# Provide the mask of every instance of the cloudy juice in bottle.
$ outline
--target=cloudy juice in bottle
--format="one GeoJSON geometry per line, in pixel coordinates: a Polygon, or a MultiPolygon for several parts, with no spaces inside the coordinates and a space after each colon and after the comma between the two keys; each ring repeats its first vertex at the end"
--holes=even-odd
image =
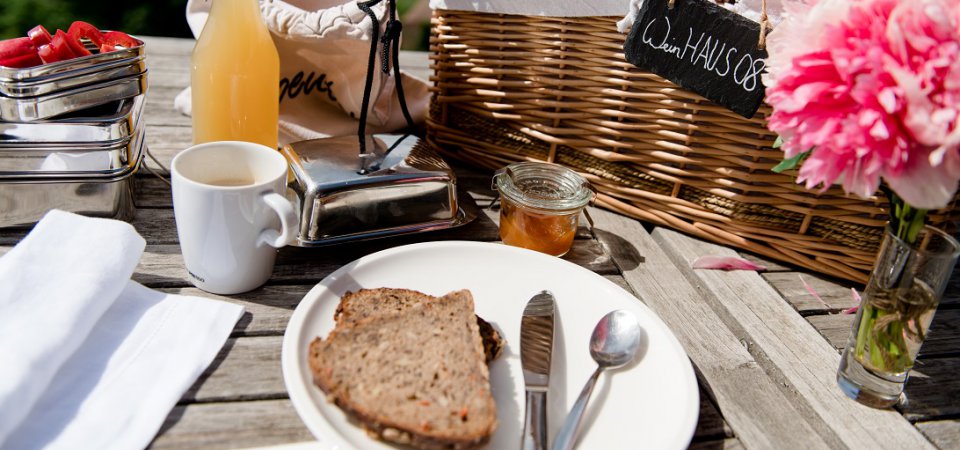
{"type": "Polygon", "coordinates": [[[210,13],[193,51],[191,76],[192,96],[192,116],[194,144],[219,140],[236,140],[254,142],[276,149],[277,139],[279,103],[279,58],[268,29],[261,18],[258,0],[214,0],[210,13]]]}

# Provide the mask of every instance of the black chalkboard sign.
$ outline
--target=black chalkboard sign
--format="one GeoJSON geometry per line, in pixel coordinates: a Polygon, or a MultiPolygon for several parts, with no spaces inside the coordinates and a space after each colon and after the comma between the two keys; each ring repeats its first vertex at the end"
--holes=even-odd
{"type": "Polygon", "coordinates": [[[760,78],[765,66],[766,51],[758,49],[759,24],[704,0],[676,0],[673,9],[668,9],[668,0],[645,0],[635,23],[624,45],[626,59],[638,67],[655,73],[682,87],[697,93],[747,118],[753,117],[763,99],[765,90],[760,78]]]}

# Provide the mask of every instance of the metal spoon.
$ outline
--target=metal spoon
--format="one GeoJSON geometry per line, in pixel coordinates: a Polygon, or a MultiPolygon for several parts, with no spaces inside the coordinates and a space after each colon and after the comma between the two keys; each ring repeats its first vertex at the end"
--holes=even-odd
{"type": "Polygon", "coordinates": [[[552,450],[567,450],[572,449],[577,439],[579,425],[596,382],[602,371],[611,368],[621,367],[634,359],[641,343],[641,329],[635,315],[623,310],[618,310],[607,314],[598,322],[593,331],[590,342],[590,352],[593,359],[598,363],[598,367],[593,373],[587,382],[569,414],[555,440],[552,450]]]}

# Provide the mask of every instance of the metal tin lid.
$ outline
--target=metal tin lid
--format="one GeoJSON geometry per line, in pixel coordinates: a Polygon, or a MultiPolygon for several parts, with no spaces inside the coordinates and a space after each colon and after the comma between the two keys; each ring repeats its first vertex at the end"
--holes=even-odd
{"type": "Polygon", "coordinates": [[[133,76],[143,73],[146,69],[145,59],[142,57],[130,60],[123,60],[107,61],[98,65],[78,70],[73,70],[17,81],[6,81],[0,80],[0,94],[9,97],[32,97],[61,91],[77,87],[106,82],[120,78],[133,76]]]}
{"type": "Polygon", "coordinates": [[[542,162],[518,162],[501,169],[494,175],[492,188],[511,201],[524,207],[544,212],[561,214],[576,211],[582,208],[594,198],[595,193],[589,182],[572,170],[560,165],[542,162]]]}
{"type": "Polygon", "coordinates": [[[0,122],[0,147],[10,150],[17,148],[34,148],[45,145],[60,146],[68,145],[80,147],[103,147],[129,140],[141,121],[146,96],[142,94],[135,97],[111,102],[58,117],[54,120],[41,120],[29,122],[0,122]]]}
{"type": "Polygon", "coordinates": [[[33,81],[40,78],[68,73],[72,76],[78,74],[96,72],[101,70],[106,65],[119,62],[140,59],[144,58],[144,43],[138,39],[135,39],[139,45],[128,49],[119,49],[115,51],[90,55],[28,68],[15,68],[0,66],[0,83],[12,83],[33,81]]]}
{"type": "Polygon", "coordinates": [[[141,156],[144,139],[144,121],[141,121],[132,135],[122,140],[102,143],[98,145],[41,144],[27,145],[6,145],[0,141],[0,181],[22,178],[57,178],[72,177],[95,178],[112,178],[127,172],[137,163],[141,156]]]}
{"type": "Polygon", "coordinates": [[[74,88],[38,96],[19,98],[0,96],[0,121],[26,122],[50,118],[119,100],[135,97],[147,91],[147,71],[136,75],[74,88]]]}
{"type": "Polygon", "coordinates": [[[145,143],[141,141],[139,149],[136,154],[136,158],[132,163],[113,173],[107,174],[100,176],[89,176],[82,174],[65,174],[58,176],[22,177],[0,177],[0,187],[8,185],[37,184],[88,183],[94,184],[99,183],[112,183],[126,179],[136,174],[144,162],[145,153],[143,150],[145,143]]]}

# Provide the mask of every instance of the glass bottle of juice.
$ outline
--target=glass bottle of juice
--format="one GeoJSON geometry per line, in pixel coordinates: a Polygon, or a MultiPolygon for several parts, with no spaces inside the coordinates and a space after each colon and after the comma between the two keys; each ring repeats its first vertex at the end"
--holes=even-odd
{"type": "Polygon", "coordinates": [[[192,56],[191,84],[192,88],[192,123],[195,144],[217,140],[236,140],[254,142],[276,149],[278,142],[279,81],[279,58],[269,31],[262,19],[258,0],[214,0],[207,20],[195,46],[192,56]]]}

